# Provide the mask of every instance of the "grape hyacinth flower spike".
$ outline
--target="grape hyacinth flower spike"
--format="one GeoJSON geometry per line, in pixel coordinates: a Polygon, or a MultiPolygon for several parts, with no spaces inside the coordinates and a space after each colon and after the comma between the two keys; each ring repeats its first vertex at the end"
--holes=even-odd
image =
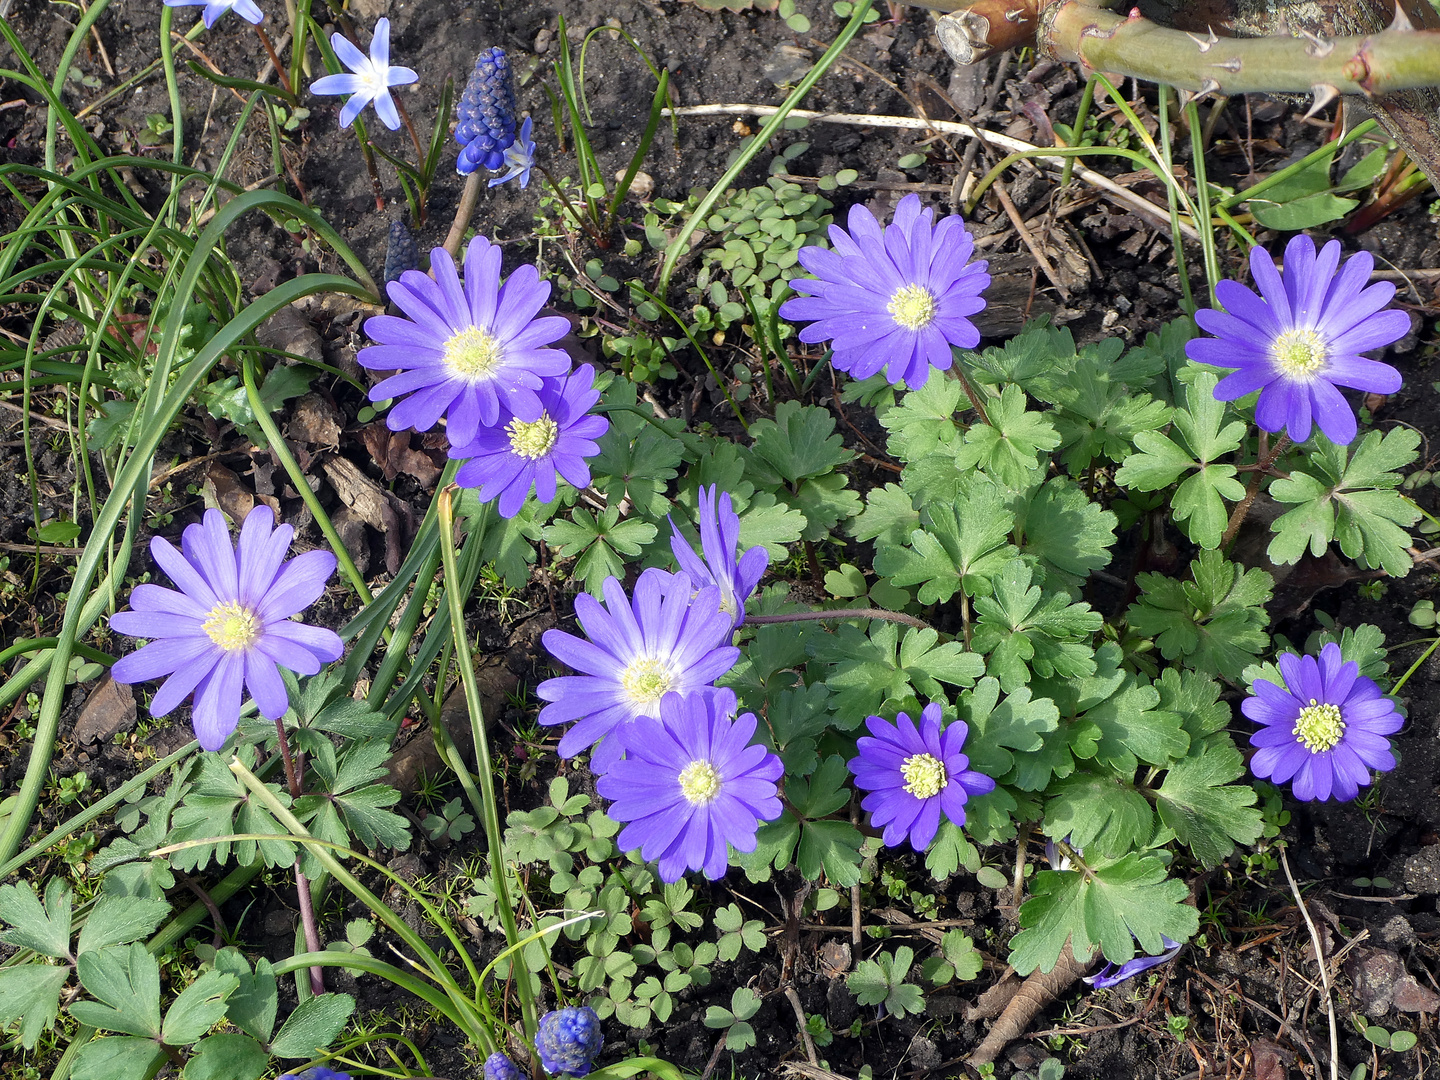
{"type": "Polygon", "coordinates": [[[350,94],[340,113],[340,127],[349,127],[366,105],[373,103],[377,116],[391,131],[400,129],[401,121],[396,105],[389,91],[391,87],[415,83],[419,77],[413,69],[390,65],[390,21],[382,16],[376,23],[368,57],[339,33],[332,34],[331,41],[337,57],[351,72],[326,75],[310,85],[311,92],[323,95],[350,94]]]}
{"type": "Polygon", "coordinates": [[[335,632],[291,620],[320,596],[337,563],[333,553],[315,550],[285,561],[294,531],[288,523],[273,528],[273,512],[263,505],[255,507],[246,518],[235,546],[219,510],[207,510],[202,521],[183,530],[181,551],[159,536],[151,539],[151,556],[179,588],[179,592],[153,584],[139,584],[130,595],[131,610],[113,614],[109,625],[119,633],[151,640],[139,650],[122,658],[110,669],[115,682],[136,683],[168,676],[152,700],[150,712],[163,717],[194,691],[193,726],[203,749],[217,751],[238,724],[243,688],[249,691],[262,715],[273,720],[284,716],[290,702],[278,666],[305,676],[318,673],[323,663],[340,659],[344,647],[335,632]]]}
{"type": "Polygon", "coordinates": [[[583,1077],[589,1074],[603,1043],[603,1036],[598,1015],[588,1006],[564,1008],[548,1012],[540,1019],[535,1039],[536,1048],[543,1068],[553,1076],[583,1077]]]}
{"type": "Polygon", "coordinates": [[[470,241],[465,255],[463,287],[452,258],[444,248],[432,249],[430,266],[435,278],[410,270],[386,288],[389,297],[408,318],[380,315],[366,320],[365,332],[380,344],[360,349],[357,362],[372,370],[400,371],[370,389],[372,402],[409,395],[392,408],[386,420],[391,430],[428,430],[445,415],[449,442],[455,447],[472,443],[482,427],[495,427],[503,414],[528,424],[540,420],[545,408],[539,393],[545,378],[563,376],[572,366],[567,353],[547,347],[569,332],[570,322],[560,316],[536,317],[550,295],[550,282],[542,281],[534,264],[522,264],[500,285],[501,250],[482,235],[470,241]]]}
{"type": "Polygon", "coordinates": [[[253,0],[163,0],[164,6],[170,7],[193,6],[204,6],[202,17],[207,29],[212,28],[217,20],[227,11],[234,11],[235,15],[258,27],[263,20],[263,12],[253,0]]]}
{"type": "Polygon", "coordinates": [[[570,758],[596,744],[589,767],[596,776],[605,774],[626,751],[631,723],[642,716],[659,719],[661,699],[670,691],[686,694],[706,690],[739,659],[739,650],[730,644],[733,626],[731,617],[720,609],[718,589],[711,585],[696,592],[688,575],[646,570],[635,585],[633,605],[616,577],[603,582],[604,606],[586,593],[575,597],[575,615],[589,641],[556,629],[545,632],[542,642],[551,655],[581,674],[553,678],[540,683],[535,694],[547,703],[537,719],[544,727],[575,721],[560,740],[559,754],[570,758]]]}
{"type": "Polygon", "coordinates": [[[461,148],[457,160],[457,172],[468,176],[482,166],[495,172],[506,166],[506,153],[516,141],[516,98],[513,74],[506,52],[498,46],[480,52],[457,106],[457,122],[454,135],[461,148]]]}
{"type": "Polygon", "coordinates": [[[792,279],[791,286],[802,295],[788,301],[779,309],[782,319],[813,321],[799,332],[801,342],[832,341],[834,367],[862,380],[884,369],[889,382],[917,390],[927,382],[932,369],[947,370],[952,364],[951,346],[974,348],[981,336],[969,317],[986,307],[980,295],[990,283],[986,261],[968,262],[975,246],[958,215],[945,216],[933,228],[934,209],[921,207],[919,196],[911,193],[898,202],[892,224],[882,230],[871,211],[859,203],[850,209],[847,232],[834,224],[829,231],[834,250],[811,246],[800,248],[799,261],[814,277],[792,279]]]}
{"type": "Polygon", "coordinates": [[[779,758],[762,745],[751,745],[758,721],[752,712],[730,720],[736,709],[736,694],[726,687],[707,693],[665,695],[660,704],[660,721],[645,717],[633,721],[627,740],[627,755],[598,780],[598,794],[613,801],[607,812],[613,820],[627,823],[617,842],[622,851],[639,848],[646,861],[658,861],[661,881],[678,881],[687,869],[701,870],[712,880],[722,877],[727,869],[729,846],[741,852],[755,851],[758,824],[778,818],[783,810],[776,783],[785,770],[779,758]]]}
{"type": "Polygon", "coordinates": [[[1255,422],[1268,432],[1284,429],[1295,443],[1309,439],[1313,422],[1332,443],[1347,446],[1357,435],[1356,416],[1337,386],[1386,395],[1399,389],[1403,379],[1397,369],[1359,354],[1391,344],[1410,331],[1410,317],[1401,310],[1382,311],[1397,292],[1394,283],[1368,284],[1375,260],[1369,252],[1357,252],[1339,269],[1340,241],[1331,240],[1317,253],[1311,238],[1298,234],[1287,243],[1283,272],[1277,271],[1269,253],[1257,245],[1250,250],[1250,267],[1260,294],[1234,281],[1220,281],[1215,294],[1226,311],[1200,310],[1194,315],[1199,326],[1216,337],[1191,340],[1185,349],[1191,360],[1237,370],[1220,381],[1213,394],[1220,401],[1233,401],[1259,390],[1255,422]]]}
{"type": "Polygon", "coordinates": [[[988,793],[996,787],[993,779],[968,768],[969,758],[962,751],[969,727],[961,720],[941,728],[942,708],[934,702],[922,710],[920,728],[902,711],[893,725],[878,716],[869,716],[866,724],[872,736],[858,739],[858,756],[847,763],[858,787],[869,791],[861,806],[871,813],[873,825],[884,828],[883,843],[895,847],[908,837],[913,850],[924,851],[935,837],[942,815],[956,825],[964,825],[967,797],[988,793]]]}
{"type": "Polygon", "coordinates": [[[1167,962],[1176,956],[1183,945],[1161,934],[1165,951],[1158,955],[1137,957],[1119,966],[1109,962],[1099,971],[1083,980],[1095,989],[1105,989],[1116,985],[1152,968],[1167,962]]]}
{"type": "Polygon", "coordinates": [[[536,143],[531,139],[532,121],[531,117],[526,117],[515,142],[505,151],[503,163],[507,171],[502,175],[488,180],[487,187],[492,188],[518,177],[521,189],[528,187],[530,175],[536,160],[536,143]]]}
{"type": "Polygon", "coordinates": [[[672,529],[671,548],[680,567],[697,586],[714,585],[720,589],[721,609],[733,616],[736,628],[744,623],[746,602],[768,566],[769,554],[763,546],[750,547],[736,560],[740,524],[728,492],[717,494],[717,485],[699,488],[699,528],[702,552],[698,555],[671,520],[672,529]]]}
{"type": "Polygon", "coordinates": [[[601,396],[593,387],[594,370],[584,363],[564,378],[544,380],[538,394],[543,409],[539,418],[529,422],[514,418],[491,427],[481,427],[472,442],[449,450],[451,459],[469,459],[457,472],[456,483],[463,487],[479,488],[482,502],[498,498],[498,510],[503,517],[512,518],[521,510],[532,488],[541,504],[555,500],[558,476],[580,490],[590,483],[590,471],[586,459],[599,453],[598,440],[610,427],[605,417],[588,415],[601,396]]]}
{"type": "Polygon", "coordinates": [[[1285,653],[1278,659],[1284,685],[1258,678],[1241,706],[1244,714],[1262,727],[1249,740],[1257,749],[1249,764],[1254,775],[1280,785],[1288,780],[1297,799],[1351,801],[1371,781],[1370,770],[1387,771],[1397,765],[1387,737],[1399,730],[1404,721],[1392,701],[1383,695],[1374,681],[1359,674],[1357,662],[1344,662],[1338,644],[1326,643],[1318,658],[1285,653]]]}
{"type": "Polygon", "coordinates": [[[483,1080],[523,1080],[523,1074],[513,1061],[503,1053],[497,1051],[489,1055],[483,1065],[483,1080]]]}

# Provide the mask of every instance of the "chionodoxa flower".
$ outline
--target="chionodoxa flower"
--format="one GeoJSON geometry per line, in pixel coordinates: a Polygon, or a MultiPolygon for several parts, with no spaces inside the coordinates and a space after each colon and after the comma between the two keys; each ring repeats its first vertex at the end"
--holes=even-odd
{"type": "Polygon", "coordinates": [[[180,591],[149,583],[138,585],[130,595],[130,610],[113,614],[109,623],[116,632],[151,640],[137,651],[121,658],[110,670],[115,681],[130,684],[168,676],[149,706],[153,716],[163,717],[194,692],[192,724],[204,750],[218,750],[238,724],[243,688],[249,691],[263,717],[281,719],[290,705],[279,666],[305,676],[318,673],[323,663],[340,659],[344,647],[336,632],[292,620],[319,597],[337,564],[331,552],[312,550],[285,562],[294,531],[288,523],[273,528],[273,512],[262,504],[249,511],[234,547],[222,513],[213,509],[183,531],[181,551],[162,537],[151,538],[151,555],[180,591]]]}
{"type": "Polygon", "coordinates": [[[1410,318],[1403,310],[1381,311],[1395,295],[1395,284],[1383,282],[1367,285],[1375,262],[1365,250],[1353,255],[1339,271],[1340,242],[1332,239],[1317,254],[1313,240],[1303,234],[1293,237],[1286,247],[1283,273],[1277,270],[1269,253],[1257,245],[1250,250],[1250,267],[1261,295],[1234,281],[1220,281],[1215,294],[1226,310],[1200,310],[1194,315],[1199,326],[1216,337],[1195,339],[1186,345],[1191,360],[1237,370],[1220,381],[1213,393],[1219,401],[1233,401],[1259,390],[1255,422],[1266,431],[1277,432],[1284,428],[1296,443],[1309,439],[1313,422],[1334,444],[1347,445],[1357,436],[1356,416],[1337,386],[1387,395],[1399,389],[1403,381],[1397,369],[1359,354],[1395,342],[1410,330],[1410,318]]]}
{"type": "Polygon", "coordinates": [[[376,23],[368,57],[340,33],[333,33],[330,40],[338,58],[351,72],[325,75],[310,85],[311,92],[322,95],[350,94],[340,113],[340,127],[349,127],[367,104],[373,103],[377,115],[390,130],[399,130],[401,120],[397,107],[389,91],[391,87],[415,83],[420,76],[408,67],[390,65],[389,20],[382,17],[376,23]]]}
{"type": "Polygon", "coordinates": [[[1397,764],[1387,737],[1399,730],[1404,721],[1392,701],[1384,696],[1374,681],[1359,674],[1358,663],[1343,661],[1340,647],[1332,642],[1324,645],[1318,658],[1285,653],[1278,659],[1284,686],[1258,678],[1241,706],[1245,716],[1263,726],[1251,736],[1251,744],[1258,748],[1249,765],[1255,776],[1280,784],[1290,780],[1295,797],[1304,801],[1351,800],[1371,781],[1370,770],[1387,771],[1397,764]]]}
{"type": "Polygon", "coordinates": [[[965,823],[965,805],[970,795],[980,795],[994,790],[995,780],[968,768],[969,758],[962,752],[969,725],[959,720],[941,729],[942,706],[934,702],[922,710],[920,728],[902,711],[893,725],[878,716],[870,716],[866,723],[871,736],[858,739],[858,756],[847,763],[859,787],[869,791],[861,806],[871,813],[873,825],[884,828],[883,839],[886,846],[897,846],[908,837],[913,850],[924,851],[935,837],[942,815],[957,826],[965,823]]]}
{"type": "Polygon", "coordinates": [[[834,224],[829,229],[834,251],[815,246],[802,247],[797,257],[814,278],[797,277],[789,284],[802,295],[783,304],[781,318],[813,321],[799,332],[801,342],[832,341],[834,367],[860,380],[884,370],[889,382],[917,390],[927,382],[932,369],[948,370],[953,362],[951,347],[974,348],[981,336],[969,317],[986,307],[980,295],[990,282],[986,261],[968,263],[975,247],[959,215],[948,215],[932,227],[934,209],[922,208],[918,195],[908,194],[898,202],[892,224],[882,230],[873,214],[864,205],[853,205],[848,216],[849,233],[834,224]]]}
{"type": "Polygon", "coordinates": [[[688,869],[701,870],[712,880],[724,876],[730,847],[745,853],[756,850],[758,824],[778,818],[782,810],[776,783],[784,771],[780,759],[761,745],[751,743],[758,724],[753,712],[731,719],[737,704],[733,690],[725,688],[686,695],[669,693],[661,700],[659,721],[644,716],[634,721],[627,736],[627,756],[610,768],[597,784],[599,795],[613,801],[607,812],[613,820],[628,823],[616,841],[622,850],[640,849],[643,859],[658,862],[661,881],[674,882],[688,869]]]}

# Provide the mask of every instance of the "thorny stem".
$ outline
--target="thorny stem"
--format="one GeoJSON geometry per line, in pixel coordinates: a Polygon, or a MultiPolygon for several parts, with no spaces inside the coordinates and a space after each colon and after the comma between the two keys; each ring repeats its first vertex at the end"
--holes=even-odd
{"type": "Polygon", "coordinates": [[[752,624],[773,624],[836,619],[863,618],[883,620],[896,622],[922,629],[935,629],[929,624],[911,615],[873,608],[837,609],[769,615],[746,616],[746,622],[752,624]]]}
{"type": "Polygon", "coordinates": [[[267,54],[285,93],[293,98],[295,95],[286,70],[281,62],[275,49],[268,35],[261,25],[255,23],[254,27],[267,54]]]}
{"type": "MultiPolygon", "coordinates": [[[[307,951],[312,952],[322,951],[309,882],[301,868],[301,858],[297,857],[294,872],[300,913],[307,951]]],[[[289,747],[283,717],[276,719],[278,744],[292,801],[301,798],[301,772],[304,763],[297,763],[289,747]]],[[[310,971],[311,993],[317,996],[325,993],[323,970],[320,966],[311,966],[310,971]]]]}
{"type": "Polygon", "coordinates": [[[1258,454],[1256,463],[1243,498],[1233,509],[1220,543],[1222,549],[1227,547],[1238,532],[1259,492],[1260,486],[1267,472],[1279,456],[1289,445],[1289,434],[1284,434],[1277,440],[1273,449],[1267,451],[1269,434],[1262,429],[1259,433],[1258,454]]]}

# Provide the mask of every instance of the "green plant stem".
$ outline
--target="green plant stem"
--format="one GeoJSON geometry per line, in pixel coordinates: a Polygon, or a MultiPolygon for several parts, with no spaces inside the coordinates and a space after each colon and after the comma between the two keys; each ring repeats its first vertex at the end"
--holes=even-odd
{"type": "Polygon", "coordinates": [[[281,62],[272,42],[261,24],[254,24],[254,28],[286,94],[293,99],[295,94],[286,68],[281,62]]]}
{"type": "Polygon", "coordinates": [[[1242,525],[1259,492],[1260,486],[1268,470],[1280,455],[1290,444],[1288,434],[1282,434],[1273,447],[1267,451],[1268,433],[1260,430],[1257,461],[1247,486],[1246,493],[1233,509],[1220,542],[1221,550],[1227,549],[1242,525]]]}
{"type": "MultiPolygon", "coordinates": [[[[53,649],[58,639],[51,637],[45,638],[21,639],[0,652],[0,666],[17,656],[46,649],[53,649]]],[[[73,647],[76,654],[108,667],[116,662],[116,658],[91,646],[77,642],[73,647]]]]}
{"type": "MultiPolygon", "coordinates": [[[[1165,186],[1171,227],[1172,246],[1182,293],[1181,307],[1185,314],[1193,316],[1196,309],[1180,227],[1179,201],[1184,193],[1177,183],[1167,182],[1165,186]]],[[[1168,177],[1174,176],[1171,136],[1168,111],[1171,93],[1170,88],[1163,86],[1159,89],[1159,105],[1158,128],[1164,173],[1168,177]]],[[[1200,221],[1192,215],[1192,223],[1200,229],[1200,221]]]]}
{"type": "Polygon", "coordinates": [[[256,420],[270,443],[272,452],[278,459],[330,545],[342,571],[363,604],[369,604],[373,597],[324,509],[306,481],[305,474],[290,452],[279,430],[260,397],[255,377],[253,354],[246,352],[242,362],[243,378],[248,400],[256,420]]]}
{"type": "MultiPolygon", "coordinates": [[[[493,767],[483,721],[482,706],[464,622],[464,598],[458,588],[446,587],[451,617],[451,628],[455,643],[455,661],[461,674],[473,736],[478,778],[482,792],[478,800],[467,782],[467,769],[458,770],[462,785],[486,827],[496,904],[509,945],[516,945],[520,937],[505,878],[506,864],[502,831],[495,791],[493,767]]],[[[452,488],[447,488],[439,494],[438,511],[442,565],[447,586],[459,581],[453,542],[452,488]]],[[[521,972],[516,979],[527,1041],[533,1040],[538,1024],[533,993],[527,972],[521,972]]]]}
{"type": "MultiPolygon", "coordinates": [[[[1071,131],[1071,146],[1079,147],[1084,145],[1084,131],[1087,124],[1094,97],[1095,77],[1092,75],[1087,78],[1071,131]]],[[[1062,187],[1068,185],[1071,179],[1074,165],[1074,158],[1067,158],[1063,164],[1060,183],[1062,187]]]]}
{"type": "MultiPolygon", "coordinates": [[[[294,868],[294,876],[304,938],[307,950],[313,953],[321,950],[310,883],[302,868],[302,860],[297,857],[294,868]]],[[[275,720],[279,750],[292,800],[299,800],[303,794],[301,780],[300,767],[290,749],[283,716],[275,720]]],[[[310,967],[310,990],[313,996],[325,993],[323,971],[319,965],[310,967]]]]}
{"type": "Polygon", "coordinates": [[[1201,245],[1209,292],[1211,308],[1220,308],[1215,292],[1221,276],[1214,238],[1210,192],[1205,160],[1204,133],[1200,121],[1196,101],[1192,98],[1185,106],[1185,112],[1189,119],[1192,153],[1192,166],[1196,187],[1196,226],[1201,229],[1201,245]]]}
{"type": "Polygon", "coordinates": [[[667,247],[656,291],[661,298],[667,295],[670,282],[680,256],[685,252],[688,240],[708,217],[711,210],[738,176],[769,142],[782,125],[789,113],[801,103],[810,90],[835,62],[864,24],[873,0],[860,0],[855,5],[850,19],[823,55],[800,81],[777,110],[764,124],[752,143],[741,151],[736,160],[714,184],[667,247]]]}

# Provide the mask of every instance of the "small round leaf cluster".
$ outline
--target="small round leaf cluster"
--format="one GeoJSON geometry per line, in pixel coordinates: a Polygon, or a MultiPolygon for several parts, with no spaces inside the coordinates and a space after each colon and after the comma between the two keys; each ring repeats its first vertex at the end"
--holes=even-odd
{"type": "Polygon", "coordinates": [[[505,152],[517,141],[516,95],[512,68],[503,48],[493,47],[480,53],[458,104],[455,137],[461,148],[457,161],[457,172],[466,176],[482,166],[493,171],[501,169],[505,163],[505,152]]]}
{"type": "Polygon", "coordinates": [[[556,1076],[584,1077],[589,1073],[603,1042],[599,1016],[587,1006],[565,1008],[546,1013],[540,1020],[535,1041],[542,1065],[549,1074],[556,1076]]]}

